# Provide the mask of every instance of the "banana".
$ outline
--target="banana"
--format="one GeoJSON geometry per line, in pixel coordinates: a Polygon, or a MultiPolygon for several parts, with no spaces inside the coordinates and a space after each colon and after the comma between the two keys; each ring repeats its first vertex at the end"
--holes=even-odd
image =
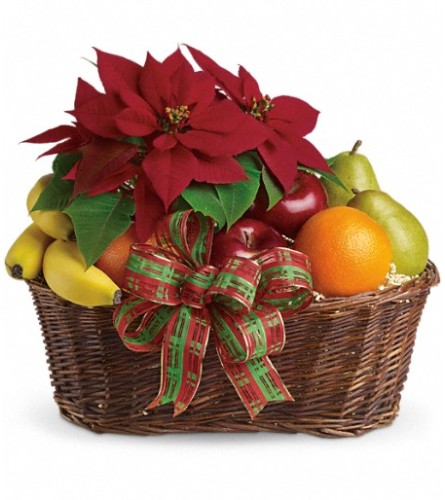
{"type": "Polygon", "coordinates": [[[44,233],[34,222],[25,229],[15,241],[9,250],[6,256],[5,261],[6,268],[9,275],[15,278],[34,279],[42,269],[42,264],[45,252],[47,248],[54,239],[44,233]]]}
{"type": "Polygon", "coordinates": [[[73,225],[70,218],[66,214],[61,211],[53,210],[41,210],[31,211],[41,194],[53,178],[55,174],[48,174],[41,177],[32,188],[29,193],[26,202],[28,211],[32,219],[40,228],[43,231],[55,239],[69,240],[73,232],[73,225]]]}
{"type": "Polygon", "coordinates": [[[43,262],[43,273],[47,283],[54,293],[66,300],[79,305],[89,307],[118,304],[121,298],[121,290],[106,274],[95,266],[86,267],[85,261],[75,242],[55,240],[46,250],[43,262]]]}

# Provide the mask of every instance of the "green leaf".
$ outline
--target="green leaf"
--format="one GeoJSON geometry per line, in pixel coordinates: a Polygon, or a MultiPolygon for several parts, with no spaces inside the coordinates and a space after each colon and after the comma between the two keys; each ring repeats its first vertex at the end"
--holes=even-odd
{"type": "Polygon", "coordinates": [[[336,155],[327,159],[325,159],[325,160],[330,168],[331,168],[333,164],[334,164],[337,159],[337,157],[340,155],[336,155]]]}
{"type": "Polygon", "coordinates": [[[192,183],[184,190],[181,196],[195,211],[211,217],[217,222],[219,228],[223,227],[226,222],[226,217],[215,186],[207,183],[192,183]]]}
{"type": "Polygon", "coordinates": [[[263,167],[262,172],[262,180],[266,190],[269,199],[268,210],[272,208],[282,199],[284,195],[284,191],[274,178],[266,167],[263,167]]]}
{"type": "Polygon", "coordinates": [[[132,136],[128,136],[121,139],[120,138],[121,142],[124,142],[138,146],[143,149],[146,148],[146,144],[145,140],[141,137],[132,136]]]}
{"type": "Polygon", "coordinates": [[[184,211],[192,209],[192,207],[180,194],[173,202],[170,208],[171,212],[182,211],[184,211]]]}
{"type": "Polygon", "coordinates": [[[52,165],[53,172],[58,176],[62,177],[66,175],[72,168],[81,157],[82,156],[79,152],[75,154],[58,154],[55,158],[52,165]]]}
{"type": "Polygon", "coordinates": [[[259,157],[255,151],[249,151],[236,156],[236,160],[239,162],[249,176],[249,172],[261,172],[262,168],[262,163],[259,157]]]}
{"type": "Polygon", "coordinates": [[[225,215],[227,226],[229,229],[246,212],[253,202],[256,196],[260,184],[261,170],[261,164],[257,156],[252,153],[244,153],[236,158],[245,170],[249,180],[239,182],[225,185],[215,185],[215,187],[225,215]]]}
{"type": "Polygon", "coordinates": [[[298,169],[311,174],[317,174],[321,177],[335,184],[340,187],[349,192],[349,190],[343,183],[335,174],[328,172],[322,171],[320,170],[302,166],[298,166],[298,169]]]}
{"type": "Polygon", "coordinates": [[[81,154],[58,154],[55,159],[52,166],[55,175],[42,192],[33,207],[31,211],[40,210],[64,210],[69,204],[72,196],[74,183],[72,180],[64,180],[63,178],[71,169],[80,158],[81,154]]]}
{"type": "Polygon", "coordinates": [[[73,223],[76,236],[79,248],[85,259],[87,266],[94,264],[99,257],[112,241],[125,232],[131,224],[131,217],[134,213],[135,209],[134,201],[130,198],[117,193],[106,193],[90,197],[84,194],[77,197],[65,211],[70,217],[73,223]]]}

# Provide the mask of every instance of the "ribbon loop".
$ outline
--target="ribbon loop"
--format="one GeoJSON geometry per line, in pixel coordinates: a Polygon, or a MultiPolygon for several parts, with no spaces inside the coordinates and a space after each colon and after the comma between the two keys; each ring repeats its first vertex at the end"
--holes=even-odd
{"type": "Polygon", "coordinates": [[[150,301],[165,305],[175,306],[181,304],[180,295],[180,287],[184,281],[192,272],[188,267],[175,259],[174,255],[167,251],[150,245],[141,244],[137,244],[132,247],[126,267],[125,277],[126,285],[126,290],[136,297],[143,298],[150,301]]]}
{"type": "Polygon", "coordinates": [[[308,306],[309,306],[313,299],[312,286],[312,277],[310,273],[310,262],[307,256],[303,253],[285,248],[275,248],[270,250],[266,250],[255,257],[261,267],[262,272],[257,294],[257,300],[262,303],[272,305],[278,309],[284,318],[291,317],[308,306]]]}
{"type": "Polygon", "coordinates": [[[132,295],[115,309],[114,322],[121,339],[128,348],[138,351],[161,349],[161,381],[158,396],[150,403],[149,408],[173,402],[175,416],[186,410],[197,390],[201,379],[203,362],[211,328],[216,336],[215,343],[220,362],[251,417],[255,417],[269,401],[290,401],[292,397],[268,357],[281,351],[285,342],[284,318],[293,315],[312,301],[312,289],[307,256],[293,250],[280,248],[262,252],[254,259],[228,258],[220,271],[209,264],[214,224],[211,219],[190,211],[168,214],[160,223],[155,233],[157,246],[139,244],[132,247],[126,270],[126,290],[132,295]]]}
{"type": "Polygon", "coordinates": [[[175,212],[163,218],[158,225],[155,232],[155,238],[158,246],[167,250],[174,255],[180,260],[186,262],[192,266],[209,264],[213,237],[213,229],[214,223],[211,219],[191,210],[183,212],[175,212]]]}
{"type": "Polygon", "coordinates": [[[145,352],[149,352],[158,349],[162,344],[164,333],[164,329],[170,320],[174,310],[173,308],[152,303],[148,303],[142,299],[134,299],[130,298],[122,303],[115,311],[113,319],[115,324],[119,325],[118,332],[125,346],[131,350],[145,352]]]}

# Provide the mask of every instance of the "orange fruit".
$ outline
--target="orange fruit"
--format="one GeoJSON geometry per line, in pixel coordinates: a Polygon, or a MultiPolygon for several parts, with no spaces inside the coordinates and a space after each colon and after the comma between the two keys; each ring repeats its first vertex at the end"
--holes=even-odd
{"type": "Polygon", "coordinates": [[[391,244],[382,227],[365,213],[353,208],[345,206],[339,206],[320,211],[306,222],[298,233],[294,244],[294,248],[306,254],[311,262],[314,289],[325,296],[348,296],[377,289],[384,281],[391,262],[392,252],[391,244]]]}
{"type": "Polygon", "coordinates": [[[134,225],[131,225],[127,231],[113,241],[102,254],[97,261],[95,265],[104,272],[121,288],[124,286],[124,276],[125,266],[129,256],[131,245],[138,242],[134,225]]]}

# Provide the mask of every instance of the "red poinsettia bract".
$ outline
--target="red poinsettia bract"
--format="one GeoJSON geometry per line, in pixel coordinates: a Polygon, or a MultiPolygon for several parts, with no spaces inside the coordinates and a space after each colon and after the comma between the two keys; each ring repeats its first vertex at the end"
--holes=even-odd
{"type": "Polygon", "coordinates": [[[121,97],[125,91],[137,92],[139,75],[142,67],[124,58],[97,50],[97,64],[99,74],[105,93],[101,93],[88,83],[79,78],[75,97],[74,110],[70,111],[77,121],[72,125],[61,125],[25,141],[35,143],[45,143],[60,142],[42,155],[63,153],[80,154],[80,158],[65,178],[74,181],[73,197],[83,193],[95,195],[114,191],[127,181],[137,179],[134,190],[134,198],[136,205],[136,230],[141,241],[145,241],[152,232],[157,221],[165,212],[161,201],[144,175],[138,177],[140,166],[141,144],[136,145],[126,139],[115,124],[115,116],[128,106],[121,97]]]}
{"type": "Polygon", "coordinates": [[[116,116],[115,123],[124,135],[144,137],[148,151],[142,163],[145,173],[167,209],[173,201],[193,180],[215,184],[224,184],[238,182],[246,179],[245,171],[232,156],[253,148],[264,141],[267,132],[256,125],[230,100],[217,98],[214,78],[202,71],[196,72],[178,49],[161,63],[148,53],[145,64],[140,74],[138,94],[127,89],[122,95],[128,106],[116,116]]]}
{"type": "MultiPolygon", "coordinates": [[[[134,165],[129,161],[137,154],[137,147],[121,140],[122,134],[116,127],[114,123],[114,115],[120,112],[125,106],[118,94],[112,93],[108,95],[100,92],[79,77],[75,99],[75,109],[69,112],[78,120],[72,125],[61,125],[24,141],[34,143],[43,143],[60,142],[41,155],[65,153],[81,153],[81,158],[69,173],[66,178],[74,180],[74,196],[85,192],[91,195],[112,191],[117,188],[125,181],[133,178],[135,174],[134,165]]],[[[103,65],[117,67],[122,58],[109,54],[98,52],[98,61],[104,61],[103,65]]],[[[109,78],[106,72],[100,71],[105,76],[101,79],[106,89],[109,78]]],[[[119,74],[115,68],[114,75],[119,74]]]]}
{"type": "Polygon", "coordinates": [[[83,193],[94,195],[116,190],[127,181],[133,181],[136,207],[136,229],[142,241],[148,237],[158,218],[170,209],[173,202],[192,181],[220,184],[235,183],[246,179],[246,173],[233,156],[256,148],[263,161],[285,190],[289,190],[298,174],[297,164],[329,172],[327,164],[315,147],[303,137],[315,127],[318,112],[305,102],[294,97],[280,96],[272,99],[262,94],[255,79],[241,66],[237,76],[220,67],[211,59],[198,50],[189,47],[190,52],[203,71],[195,71],[179,49],[160,63],[148,53],[144,66],[122,57],[97,50],[97,66],[104,92],[100,92],[82,79],[78,80],[74,108],[70,113],[77,120],[71,125],[60,125],[26,141],[37,143],[58,143],[43,154],[80,153],[80,158],[66,177],[74,181],[73,197],[83,193]]]}
{"type": "Polygon", "coordinates": [[[239,66],[239,76],[235,75],[221,67],[217,63],[197,49],[187,46],[193,57],[202,69],[215,78],[218,85],[245,113],[249,118],[262,126],[265,130],[265,140],[256,148],[263,161],[278,180],[287,193],[298,175],[297,164],[323,171],[330,171],[326,161],[316,148],[304,137],[314,129],[318,116],[318,112],[303,100],[289,96],[280,96],[272,98],[262,93],[257,82],[253,77],[243,66],[239,66]]]}

